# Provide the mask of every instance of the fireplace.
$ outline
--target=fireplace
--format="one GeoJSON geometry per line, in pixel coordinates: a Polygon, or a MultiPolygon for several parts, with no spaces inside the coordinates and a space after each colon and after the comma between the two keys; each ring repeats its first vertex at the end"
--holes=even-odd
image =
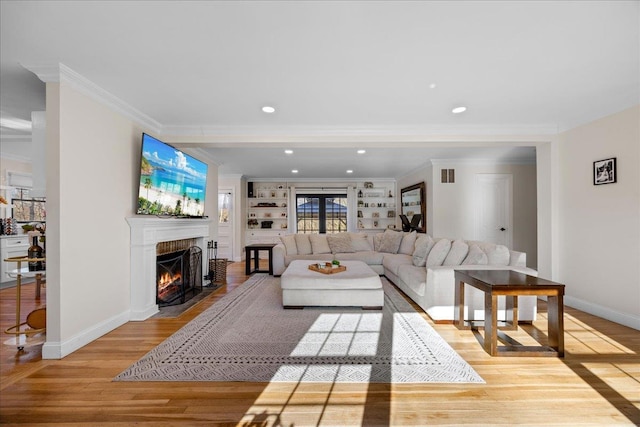
{"type": "Polygon", "coordinates": [[[165,306],[185,303],[195,295],[202,291],[202,250],[196,246],[191,246],[192,238],[180,241],[159,243],[157,247],[156,270],[156,303],[160,306],[165,306]],[[180,248],[176,250],[166,248],[180,248]],[[182,245],[188,248],[181,249],[182,245]]]}
{"type": "MultiPolygon", "coordinates": [[[[209,237],[209,227],[212,220],[191,218],[187,219],[175,218],[167,219],[141,215],[126,218],[131,230],[131,285],[129,319],[133,321],[141,321],[147,319],[158,312],[156,275],[157,245],[161,242],[170,242],[183,239],[195,239],[194,247],[205,248],[209,237]]],[[[205,256],[199,271],[203,272],[207,268],[205,256]]]]}

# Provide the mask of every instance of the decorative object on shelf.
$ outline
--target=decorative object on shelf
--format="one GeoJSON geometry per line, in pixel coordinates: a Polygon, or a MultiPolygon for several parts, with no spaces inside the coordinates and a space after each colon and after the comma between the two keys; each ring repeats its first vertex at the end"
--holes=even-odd
{"type": "Polygon", "coordinates": [[[282,229],[286,229],[288,228],[288,224],[286,223],[281,223],[280,228],[282,229]]]}
{"type": "Polygon", "coordinates": [[[258,223],[257,219],[249,219],[248,222],[248,227],[252,229],[258,227],[258,223]]]}
{"type": "Polygon", "coordinates": [[[249,218],[256,218],[256,213],[254,212],[250,212],[249,214],[249,218]]]}
{"type": "Polygon", "coordinates": [[[391,198],[393,197],[392,192],[393,191],[389,190],[388,197],[391,198]]]}
{"type": "Polygon", "coordinates": [[[380,217],[379,212],[373,212],[372,214],[372,218],[378,218],[380,217]]]}
{"type": "Polygon", "coordinates": [[[364,182],[364,187],[365,189],[369,189],[373,188],[373,182],[364,182]]]}
{"type": "Polygon", "coordinates": [[[617,182],[617,167],[616,169],[617,158],[612,158],[600,160],[593,162],[593,185],[599,185],[615,183],[617,182]]]}
{"type": "Polygon", "coordinates": [[[261,224],[261,228],[264,229],[271,229],[273,224],[273,221],[262,221],[261,224]]]}
{"type": "Polygon", "coordinates": [[[377,221],[373,221],[373,227],[376,228],[379,226],[379,222],[377,221]]]}
{"type": "Polygon", "coordinates": [[[265,212],[264,215],[265,218],[271,218],[271,213],[269,212],[265,212]]]}
{"type": "Polygon", "coordinates": [[[276,196],[276,192],[274,191],[271,192],[271,197],[274,198],[278,197],[276,196]]]}
{"type": "Polygon", "coordinates": [[[358,191],[358,198],[362,198],[363,197],[363,193],[361,189],[358,191]]]}
{"type": "Polygon", "coordinates": [[[395,210],[388,210],[387,214],[387,218],[395,218],[396,214],[395,215],[395,210]]]}
{"type": "Polygon", "coordinates": [[[357,211],[357,216],[358,218],[362,218],[363,216],[363,212],[360,210],[357,211]]]}
{"type": "Polygon", "coordinates": [[[257,204],[257,207],[277,207],[277,204],[272,202],[261,202],[257,204]]]}

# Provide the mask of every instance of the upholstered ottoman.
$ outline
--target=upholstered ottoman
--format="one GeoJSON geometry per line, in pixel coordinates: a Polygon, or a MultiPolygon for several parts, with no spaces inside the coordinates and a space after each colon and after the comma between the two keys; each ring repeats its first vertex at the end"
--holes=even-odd
{"type": "Polygon", "coordinates": [[[281,277],[281,286],[283,294],[283,308],[299,308],[307,306],[357,306],[368,309],[381,309],[384,304],[384,293],[379,275],[362,261],[345,261],[340,263],[348,268],[342,272],[331,274],[326,274],[310,270],[308,266],[316,262],[307,260],[296,260],[291,262],[281,277]]]}

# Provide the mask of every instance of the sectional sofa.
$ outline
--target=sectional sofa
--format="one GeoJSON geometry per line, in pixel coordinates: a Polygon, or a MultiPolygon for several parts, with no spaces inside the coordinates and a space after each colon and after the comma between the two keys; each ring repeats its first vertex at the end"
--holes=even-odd
{"type": "MultiPolygon", "coordinates": [[[[526,253],[510,250],[505,246],[485,242],[436,238],[423,234],[387,230],[383,233],[372,234],[347,232],[334,234],[294,234],[283,236],[280,243],[274,247],[272,256],[274,275],[279,276],[293,260],[325,261],[336,260],[361,260],[377,273],[386,277],[426,312],[435,322],[451,322],[454,317],[454,291],[455,287],[454,270],[459,269],[509,269],[536,276],[536,271],[526,267],[526,253]]],[[[471,320],[484,320],[484,293],[467,285],[465,292],[465,318],[471,320]]],[[[518,317],[521,322],[529,322],[535,320],[537,312],[536,296],[518,297],[518,317]]],[[[504,302],[500,301],[498,319],[505,319],[504,302]]]]}

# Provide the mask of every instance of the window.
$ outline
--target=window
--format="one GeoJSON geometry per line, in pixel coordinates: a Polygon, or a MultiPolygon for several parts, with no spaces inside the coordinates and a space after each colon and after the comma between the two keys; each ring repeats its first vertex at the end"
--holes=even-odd
{"type": "Polygon", "coordinates": [[[296,196],[296,218],[297,232],[306,234],[319,233],[335,233],[342,232],[347,230],[347,196],[344,194],[324,194],[320,195],[314,194],[301,194],[296,196]]]}

